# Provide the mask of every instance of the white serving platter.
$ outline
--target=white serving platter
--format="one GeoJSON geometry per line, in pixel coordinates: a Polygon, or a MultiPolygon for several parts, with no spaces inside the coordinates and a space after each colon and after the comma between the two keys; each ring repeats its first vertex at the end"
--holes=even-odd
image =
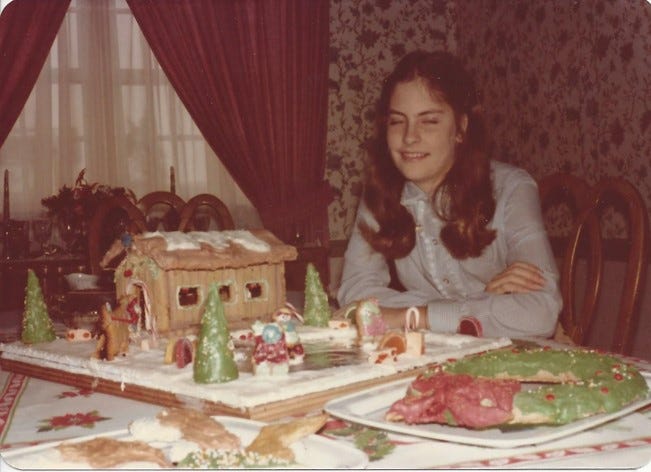
{"type": "MultiPolygon", "coordinates": [[[[311,435],[295,443],[291,447],[295,455],[297,464],[292,466],[304,469],[346,469],[365,468],[368,463],[368,456],[361,451],[348,444],[316,435],[311,435]]],[[[126,429],[97,435],[92,435],[76,438],[72,440],[51,442],[25,448],[17,449],[2,453],[2,460],[14,470],[21,469],[92,469],[88,464],[77,462],[63,462],[55,447],[62,443],[73,443],[85,441],[98,437],[108,437],[121,440],[130,440],[134,437],[126,429]]],[[[212,416],[230,431],[240,438],[242,446],[246,447],[257,435],[259,431],[266,423],[241,418],[222,416],[212,416]]],[[[161,448],[166,455],[171,446],[169,443],[153,442],[149,445],[161,448]]],[[[133,464],[124,464],[129,469],[143,464],[133,464]]],[[[156,466],[147,464],[148,469],[156,466]]]]}
{"type": "MultiPolygon", "coordinates": [[[[617,412],[596,415],[564,425],[556,426],[544,426],[493,428],[478,430],[433,423],[429,424],[412,425],[384,420],[385,413],[394,402],[404,397],[407,387],[415,378],[411,378],[385,384],[331,400],[324,405],[324,410],[334,416],[356,423],[392,432],[432,439],[470,445],[497,448],[511,448],[535,445],[559,439],[586,430],[631,413],[651,403],[651,393],[645,398],[632,403],[617,412]]],[[[645,375],[647,383],[651,385],[651,379],[645,375]]]]}

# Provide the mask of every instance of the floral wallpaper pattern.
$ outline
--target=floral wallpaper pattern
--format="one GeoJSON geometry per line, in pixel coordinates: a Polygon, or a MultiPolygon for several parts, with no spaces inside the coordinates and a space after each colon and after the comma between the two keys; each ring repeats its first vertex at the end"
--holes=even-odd
{"type": "Polygon", "coordinates": [[[635,185],[651,208],[651,42],[651,3],[644,0],[543,0],[535,2],[515,0],[331,0],[331,41],[327,177],[337,196],[330,206],[330,239],[345,239],[350,233],[361,189],[365,160],[363,145],[372,130],[373,105],[378,94],[380,81],[404,53],[416,48],[450,50],[464,57],[477,80],[488,124],[493,134],[495,157],[525,168],[536,178],[561,170],[572,172],[593,183],[606,175],[623,175],[635,185]]]}

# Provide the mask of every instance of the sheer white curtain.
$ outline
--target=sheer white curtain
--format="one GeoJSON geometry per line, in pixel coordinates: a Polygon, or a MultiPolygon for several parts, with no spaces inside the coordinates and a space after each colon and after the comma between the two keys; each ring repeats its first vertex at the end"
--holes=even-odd
{"type": "Polygon", "coordinates": [[[9,169],[11,216],[16,219],[30,219],[44,214],[41,198],[56,193],[63,184],[72,186],[78,173],[85,168],[87,181],[131,188],[139,197],[151,191],[170,189],[170,166],[175,168],[177,194],[186,200],[197,193],[210,192],[221,198],[231,210],[237,227],[247,228],[261,226],[255,210],[206,143],[159,66],[124,0],[73,0],[45,65],[25,108],[0,151],[0,170],[9,169]]]}

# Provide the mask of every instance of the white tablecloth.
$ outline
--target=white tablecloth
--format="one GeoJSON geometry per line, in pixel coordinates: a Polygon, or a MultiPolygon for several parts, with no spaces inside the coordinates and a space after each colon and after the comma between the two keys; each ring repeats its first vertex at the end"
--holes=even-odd
{"type": "MultiPolygon", "coordinates": [[[[567,438],[532,447],[509,449],[495,449],[455,444],[384,432],[346,423],[333,418],[321,434],[339,441],[362,444],[371,457],[368,468],[500,468],[590,468],[641,467],[651,462],[651,407],[618,420],[567,438]]],[[[7,372],[0,371],[0,452],[45,442],[123,429],[135,418],[154,416],[162,407],[141,402],[80,389],[7,372]]],[[[2,470],[9,470],[5,463],[2,470]]]]}

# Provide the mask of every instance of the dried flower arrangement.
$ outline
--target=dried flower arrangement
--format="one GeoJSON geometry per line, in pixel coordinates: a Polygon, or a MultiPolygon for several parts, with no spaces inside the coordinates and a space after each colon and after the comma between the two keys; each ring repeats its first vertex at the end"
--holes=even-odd
{"type": "Polygon", "coordinates": [[[101,201],[114,196],[124,195],[134,203],[136,202],[136,197],[133,191],[124,187],[112,187],[98,183],[88,183],[85,178],[86,168],[78,174],[73,188],[65,185],[60,188],[57,194],[41,199],[42,205],[47,208],[48,217],[52,218],[59,226],[60,233],[69,233],[61,235],[67,245],[70,252],[84,253],[87,249],[86,238],[87,226],[90,219],[101,201]]]}

